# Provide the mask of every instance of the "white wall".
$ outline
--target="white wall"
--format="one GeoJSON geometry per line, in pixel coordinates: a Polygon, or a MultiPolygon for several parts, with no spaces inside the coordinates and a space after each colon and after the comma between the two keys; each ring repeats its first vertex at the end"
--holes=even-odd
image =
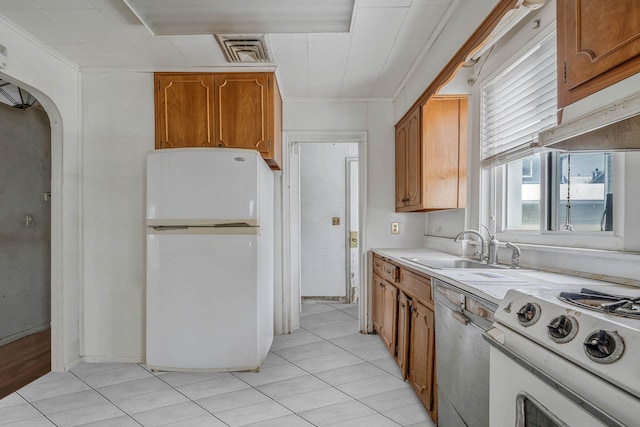
{"type": "Polygon", "coordinates": [[[80,285],[80,226],[79,195],[80,109],[79,85],[80,76],[76,66],[63,60],[4,18],[0,16],[0,43],[8,48],[8,66],[1,71],[5,79],[21,85],[38,98],[47,112],[51,123],[52,187],[52,264],[51,268],[52,306],[52,369],[60,370],[78,360],[80,344],[79,322],[80,318],[79,309],[80,285]]]}
{"type": "Polygon", "coordinates": [[[108,361],[144,362],[145,310],[145,273],[146,269],[145,246],[145,175],[146,153],[154,148],[154,110],[153,73],[91,73],[83,73],[83,167],[82,180],[84,303],[84,357],[90,361],[108,361]]]}

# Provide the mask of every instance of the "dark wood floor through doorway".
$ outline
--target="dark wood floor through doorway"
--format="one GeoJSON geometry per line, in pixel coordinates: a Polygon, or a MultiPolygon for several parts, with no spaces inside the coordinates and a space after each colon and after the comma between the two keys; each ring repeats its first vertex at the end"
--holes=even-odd
{"type": "Polygon", "coordinates": [[[0,399],[10,394],[51,371],[51,336],[50,329],[23,338],[0,347],[0,399]]]}

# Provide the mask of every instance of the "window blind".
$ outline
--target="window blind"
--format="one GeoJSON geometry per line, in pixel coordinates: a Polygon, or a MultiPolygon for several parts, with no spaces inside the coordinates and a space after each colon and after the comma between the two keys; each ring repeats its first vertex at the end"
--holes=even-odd
{"type": "Polygon", "coordinates": [[[536,142],[540,131],[557,124],[557,75],[556,42],[554,33],[516,61],[482,89],[481,100],[481,159],[483,167],[499,165],[528,155],[533,151],[532,142],[536,142]]]}

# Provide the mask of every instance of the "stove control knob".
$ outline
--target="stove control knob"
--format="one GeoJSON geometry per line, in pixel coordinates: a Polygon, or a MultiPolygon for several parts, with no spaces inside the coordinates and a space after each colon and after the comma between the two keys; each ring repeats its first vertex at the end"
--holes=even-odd
{"type": "Polygon", "coordinates": [[[578,331],[578,324],[575,318],[568,316],[563,315],[553,318],[547,326],[547,331],[549,336],[554,342],[561,343],[565,343],[571,341],[576,335],[578,331]]]}
{"type": "Polygon", "coordinates": [[[532,325],[536,323],[540,317],[541,311],[540,306],[536,303],[528,303],[523,306],[520,309],[517,313],[517,318],[519,323],[523,326],[527,327],[532,325]]]}
{"type": "Polygon", "coordinates": [[[613,363],[621,357],[624,351],[624,342],[619,334],[615,331],[599,330],[591,333],[586,339],[583,344],[584,350],[586,354],[592,361],[603,364],[613,363]]]}

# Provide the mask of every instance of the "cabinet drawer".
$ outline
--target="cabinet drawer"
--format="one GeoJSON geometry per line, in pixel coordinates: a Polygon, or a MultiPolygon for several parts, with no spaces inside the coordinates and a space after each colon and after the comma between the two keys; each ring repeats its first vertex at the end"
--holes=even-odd
{"type": "Polygon", "coordinates": [[[399,275],[399,267],[384,260],[375,254],[374,259],[373,271],[386,280],[391,283],[396,283],[398,279],[399,275]]]}
{"type": "Polygon", "coordinates": [[[401,286],[405,291],[413,296],[422,299],[428,306],[431,301],[432,303],[431,283],[430,279],[412,272],[403,268],[400,272],[400,280],[401,286]]]}

